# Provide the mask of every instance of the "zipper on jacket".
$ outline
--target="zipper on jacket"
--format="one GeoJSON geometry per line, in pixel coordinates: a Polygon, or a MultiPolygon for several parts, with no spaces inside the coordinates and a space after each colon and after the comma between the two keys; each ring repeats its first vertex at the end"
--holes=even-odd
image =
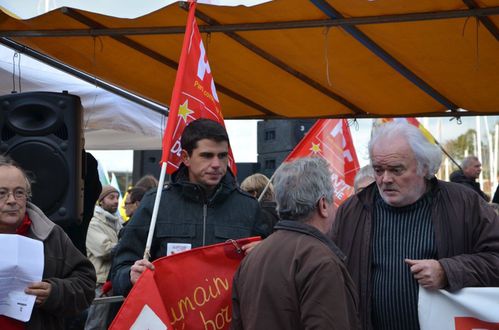
{"type": "Polygon", "coordinates": [[[207,204],[204,204],[203,207],[203,236],[202,245],[205,246],[206,244],[206,228],[207,210],[207,204]]]}

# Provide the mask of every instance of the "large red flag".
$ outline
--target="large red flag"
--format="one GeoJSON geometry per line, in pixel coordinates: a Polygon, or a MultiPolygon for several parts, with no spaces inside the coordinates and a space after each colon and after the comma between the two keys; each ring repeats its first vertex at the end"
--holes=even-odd
{"type": "Polygon", "coordinates": [[[332,178],[335,189],[335,205],[338,206],[353,193],[353,184],[355,176],[359,168],[359,164],[353,143],[348,124],[345,119],[320,119],[312,127],[307,134],[287,157],[284,161],[290,161],[297,158],[314,156],[318,156],[322,157],[328,161],[331,167],[333,173],[332,178]]]}
{"type": "Polygon", "coordinates": [[[132,329],[136,330],[149,329],[229,329],[232,318],[232,309],[231,296],[233,276],[245,253],[239,247],[251,242],[260,240],[260,237],[252,237],[198,248],[161,258],[153,262],[155,271],[146,270],[133,287],[111,326],[110,330],[132,329]]]}
{"type": "MultiPolygon", "coordinates": [[[[181,55],[171,102],[167,125],[163,139],[163,150],[161,162],[167,162],[167,173],[171,174],[178,168],[181,161],[181,150],[180,137],[186,125],[195,119],[204,118],[216,121],[225,126],[211,70],[195,17],[196,3],[191,1],[181,55]]],[[[229,148],[229,166],[233,173],[236,174],[236,167],[232,152],[229,148]]]]}

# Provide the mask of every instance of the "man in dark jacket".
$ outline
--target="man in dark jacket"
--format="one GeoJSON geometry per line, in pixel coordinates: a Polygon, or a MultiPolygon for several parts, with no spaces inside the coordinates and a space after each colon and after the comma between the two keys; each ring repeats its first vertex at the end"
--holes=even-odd
{"type": "Polygon", "coordinates": [[[39,208],[27,201],[31,193],[31,184],[23,169],[10,159],[4,156],[0,156],[0,234],[13,234],[22,235],[42,242],[44,253],[42,281],[28,284],[25,290],[26,294],[36,296],[35,303],[30,320],[24,323],[5,316],[0,316],[0,329],[65,329],[65,318],[77,315],[90,305],[94,297],[94,293],[96,277],[94,268],[90,262],[73,244],[62,228],[50,221],[39,208]]]}
{"type": "Polygon", "coordinates": [[[440,166],[441,153],[437,146],[430,143],[416,127],[402,123],[390,123],[382,126],[374,134],[369,144],[369,152],[376,181],[359,193],[351,197],[340,206],[333,227],[333,239],[347,257],[346,264],[359,291],[361,320],[364,329],[419,329],[418,312],[418,285],[429,290],[443,289],[452,291],[471,286],[499,286],[499,218],[480,196],[468,189],[463,189],[460,185],[437,180],[434,176],[440,166]]]}
{"type": "Polygon", "coordinates": [[[450,181],[453,182],[462,184],[475,191],[483,198],[487,201],[491,200],[480,188],[479,182],[476,182],[480,174],[482,169],[481,164],[479,160],[476,156],[469,156],[464,159],[461,164],[461,169],[453,172],[450,176],[450,181]]]}
{"type": "Polygon", "coordinates": [[[340,329],[351,330],[360,329],[357,310],[357,296],[354,285],[342,260],[344,256],[330,239],[325,235],[330,229],[334,215],[333,199],[334,191],[328,164],[323,158],[304,158],[282,165],[277,172],[274,181],[278,211],[281,219],[274,228],[275,232],[255,248],[242,262],[234,277],[232,329],[271,329],[275,330],[312,329],[340,329]]]}
{"type": "MultiPolygon", "coordinates": [[[[256,200],[238,189],[234,176],[228,170],[228,156],[229,140],[225,128],[215,121],[199,119],[192,122],[185,128],[181,139],[183,163],[172,176],[172,181],[163,191],[155,230],[151,248],[152,261],[179,249],[192,248],[223,242],[229,239],[235,239],[252,236],[267,236],[270,230],[261,220],[261,210],[256,200]]],[[[129,223],[125,228],[122,238],[117,247],[111,272],[113,289],[116,294],[127,294],[142,272],[147,268],[154,269],[152,263],[142,258],[147,237],[156,194],[156,191],[149,191],[144,197],[129,223]]]]}

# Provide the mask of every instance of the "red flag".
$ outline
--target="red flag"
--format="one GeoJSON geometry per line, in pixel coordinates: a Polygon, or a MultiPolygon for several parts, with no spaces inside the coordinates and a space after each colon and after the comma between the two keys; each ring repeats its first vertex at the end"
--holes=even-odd
{"type": "MultiPolygon", "coordinates": [[[[182,50],[175,82],[167,125],[163,139],[163,150],[161,162],[167,162],[167,173],[171,174],[178,168],[181,161],[181,150],[180,137],[186,125],[192,121],[201,118],[206,118],[216,121],[225,126],[211,70],[195,17],[196,2],[190,2],[190,6],[182,50]]],[[[229,166],[233,173],[237,173],[236,167],[231,149],[229,147],[229,166]]]]}
{"type": "Polygon", "coordinates": [[[284,161],[290,161],[297,158],[314,156],[318,156],[322,157],[328,161],[331,167],[333,173],[332,178],[335,189],[335,205],[338,206],[353,193],[353,184],[355,176],[359,168],[359,164],[348,125],[346,119],[320,119],[314,125],[307,134],[287,157],[284,161]]]}
{"type": "Polygon", "coordinates": [[[259,241],[261,237],[252,237],[198,248],[161,258],[153,262],[155,271],[146,270],[141,276],[130,292],[109,329],[131,329],[134,324],[136,329],[229,329],[232,318],[232,311],[231,298],[233,276],[245,253],[238,248],[253,241],[259,241]]]}

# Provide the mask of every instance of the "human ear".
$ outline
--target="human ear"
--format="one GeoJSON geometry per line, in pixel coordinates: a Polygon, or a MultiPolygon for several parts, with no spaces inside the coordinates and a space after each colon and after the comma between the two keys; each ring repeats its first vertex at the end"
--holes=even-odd
{"type": "Polygon", "coordinates": [[[318,211],[321,216],[326,218],[329,216],[328,209],[328,204],[324,196],[320,198],[318,202],[318,211]]]}
{"type": "Polygon", "coordinates": [[[189,166],[189,162],[190,158],[188,153],[187,151],[183,149],[181,152],[181,159],[184,164],[184,165],[189,166]]]}

